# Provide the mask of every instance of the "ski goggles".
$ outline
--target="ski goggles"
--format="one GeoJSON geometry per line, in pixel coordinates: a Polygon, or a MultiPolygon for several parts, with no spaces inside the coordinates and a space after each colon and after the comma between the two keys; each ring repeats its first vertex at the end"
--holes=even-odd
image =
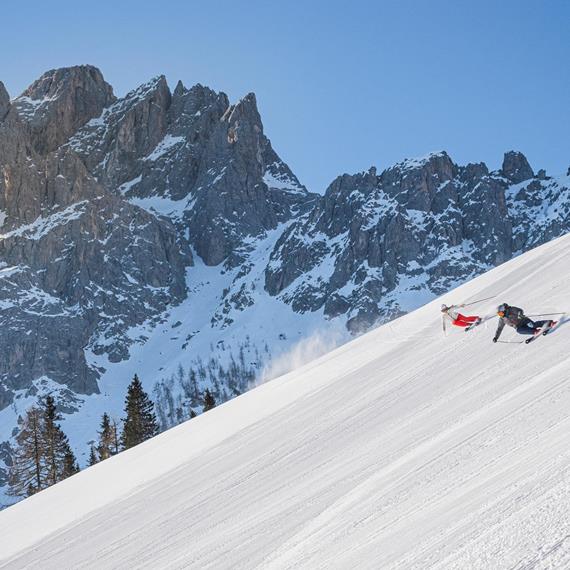
{"type": "Polygon", "coordinates": [[[504,318],[505,312],[503,311],[499,311],[498,310],[497,315],[502,318],[503,316],[504,318]]]}

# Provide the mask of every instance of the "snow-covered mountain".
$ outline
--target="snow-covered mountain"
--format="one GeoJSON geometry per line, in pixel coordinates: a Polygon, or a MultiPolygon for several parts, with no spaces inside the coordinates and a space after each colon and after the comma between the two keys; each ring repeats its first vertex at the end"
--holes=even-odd
{"type": "Polygon", "coordinates": [[[491,343],[497,323],[493,317],[469,333],[457,329],[442,333],[439,305],[494,297],[472,308],[483,316],[492,316],[499,301],[523,307],[530,314],[568,310],[570,283],[570,236],[565,236],[513,259],[419,309],[350,342],[302,368],[267,383],[215,409],[74,476],[0,513],[0,566],[7,568],[260,568],[464,569],[563,568],[570,567],[569,514],[570,360],[568,356],[570,320],[563,314],[557,329],[527,346],[512,329],[505,329],[499,343],[491,343]]]}
{"type": "MultiPolygon", "coordinates": [[[[183,379],[196,370],[200,390],[209,385],[221,401],[245,391],[262,376],[273,375],[382,322],[415,308],[464,281],[532,247],[570,231],[570,176],[554,178],[533,170],[520,152],[507,152],[501,170],[491,173],[483,163],[458,166],[444,151],[404,161],[378,174],[376,170],[337,178],[322,197],[306,190],[266,137],[253,93],[231,105],[226,95],[198,85],[188,89],[179,82],[173,92],[160,76],[118,99],[98,69],[89,65],[49,71],[12,101],[0,82],[0,442],[10,440],[18,416],[42,394],[51,391],[67,416],[64,427],[83,462],[103,411],[120,419],[126,386],[137,371],[147,389],[168,403],[161,407],[161,425],[171,425],[198,403],[185,390],[183,379]],[[295,358],[279,358],[308,337],[314,350],[297,349],[295,358]]],[[[0,444],[0,487],[9,458],[8,446],[0,444]]]]}

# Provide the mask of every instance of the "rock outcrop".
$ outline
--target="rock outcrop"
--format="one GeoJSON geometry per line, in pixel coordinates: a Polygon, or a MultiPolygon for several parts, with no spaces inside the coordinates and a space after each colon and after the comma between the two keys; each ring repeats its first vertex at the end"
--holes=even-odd
{"type": "Polygon", "coordinates": [[[337,177],[311,212],[291,225],[281,237],[272,253],[266,276],[266,289],[272,295],[279,295],[300,312],[322,310],[330,318],[346,315],[348,327],[355,332],[365,330],[380,320],[385,320],[408,310],[410,297],[427,298],[440,294],[486,269],[510,259],[515,253],[526,250],[570,230],[570,210],[565,201],[569,190],[547,177],[536,177],[522,153],[507,152],[500,172],[490,173],[483,163],[457,166],[444,151],[418,160],[407,160],[388,169],[378,176],[374,167],[367,173],[337,177]],[[546,203],[550,209],[558,203],[558,216],[551,215],[547,224],[538,227],[531,219],[546,203]],[[515,192],[511,184],[522,186],[515,192]]]}
{"type": "Polygon", "coordinates": [[[45,154],[56,149],[68,140],[70,136],[91,119],[99,116],[103,109],[115,100],[111,86],[105,82],[100,71],[92,66],[84,65],[52,70],[45,73],[15,100],[14,104],[31,128],[34,147],[40,154],[45,154]]]}

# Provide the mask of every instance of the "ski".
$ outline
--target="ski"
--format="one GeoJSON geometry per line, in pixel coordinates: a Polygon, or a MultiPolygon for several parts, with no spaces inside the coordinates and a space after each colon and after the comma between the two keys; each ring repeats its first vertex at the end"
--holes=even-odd
{"type": "Polygon", "coordinates": [[[546,335],[554,329],[558,323],[558,321],[551,321],[551,323],[548,327],[547,329],[542,332],[542,336],[544,336],[546,335]]]}
{"type": "Polygon", "coordinates": [[[467,332],[471,330],[479,325],[483,322],[483,319],[480,318],[472,324],[465,328],[465,332],[467,332]]]}

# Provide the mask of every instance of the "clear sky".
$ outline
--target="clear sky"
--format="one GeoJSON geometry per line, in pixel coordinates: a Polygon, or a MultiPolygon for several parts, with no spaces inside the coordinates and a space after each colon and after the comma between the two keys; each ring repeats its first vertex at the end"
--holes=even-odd
{"type": "Polygon", "coordinates": [[[380,170],[401,159],[445,148],[458,164],[484,160],[492,168],[499,167],[505,150],[523,150],[535,170],[542,167],[552,174],[565,173],[570,164],[570,0],[284,0],[136,1],[130,0],[52,1],[3,2],[0,12],[0,77],[13,97],[49,68],[88,63],[98,66],[120,96],[158,73],[166,75],[172,90],[179,78],[188,86],[198,82],[226,92],[234,101],[251,91],[256,93],[265,129],[276,150],[309,189],[322,192],[338,174],[359,172],[375,164],[380,170]]]}

